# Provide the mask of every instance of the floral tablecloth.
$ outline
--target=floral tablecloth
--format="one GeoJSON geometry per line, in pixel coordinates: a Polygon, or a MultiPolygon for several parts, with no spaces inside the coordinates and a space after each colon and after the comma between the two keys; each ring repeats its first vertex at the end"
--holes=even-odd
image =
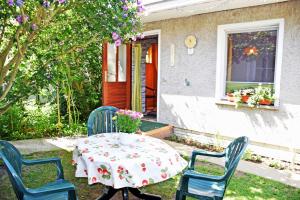
{"type": "Polygon", "coordinates": [[[76,147],[73,153],[73,164],[76,165],[75,177],[88,177],[88,184],[101,183],[116,188],[131,187],[135,188],[163,181],[174,176],[183,170],[187,166],[187,162],[171,147],[162,141],[158,139],[147,136],[132,134],[128,134],[129,139],[131,139],[132,143],[124,145],[120,139],[120,133],[106,133],[92,136],[85,138],[79,139],[76,147]]]}

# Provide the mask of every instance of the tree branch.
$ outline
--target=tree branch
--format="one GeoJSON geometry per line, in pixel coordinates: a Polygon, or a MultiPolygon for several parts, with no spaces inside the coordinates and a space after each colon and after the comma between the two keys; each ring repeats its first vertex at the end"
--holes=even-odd
{"type": "Polygon", "coordinates": [[[2,43],[4,35],[6,28],[7,22],[7,18],[6,18],[2,21],[4,21],[2,26],[2,30],[0,34],[0,45],[2,43]]]}
{"type": "Polygon", "coordinates": [[[16,75],[18,71],[20,63],[21,63],[21,59],[23,58],[19,57],[18,58],[15,64],[14,68],[11,73],[10,76],[9,82],[8,83],[5,88],[4,92],[1,94],[0,98],[0,102],[6,97],[12,86],[15,80],[16,75]]]}
{"type": "Polygon", "coordinates": [[[8,103],[4,106],[0,108],[0,116],[9,110],[9,109],[13,104],[15,101],[8,103]]]}

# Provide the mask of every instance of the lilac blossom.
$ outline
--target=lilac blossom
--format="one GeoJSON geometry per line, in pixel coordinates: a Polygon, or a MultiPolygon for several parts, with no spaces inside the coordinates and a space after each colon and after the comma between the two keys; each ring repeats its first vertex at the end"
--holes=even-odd
{"type": "Polygon", "coordinates": [[[66,2],[66,0],[58,0],[59,3],[62,4],[66,2]]]}
{"type": "Polygon", "coordinates": [[[28,20],[28,16],[27,15],[23,15],[22,17],[22,15],[18,15],[16,18],[16,20],[19,24],[23,24],[24,23],[28,20]]]}
{"type": "Polygon", "coordinates": [[[43,7],[48,8],[50,7],[50,2],[46,0],[44,0],[43,3],[43,7]]]}
{"type": "Polygon", "coordinates": [[[137,0],[137,5],[142,5],[142,0],[137,0]]]}
{"type": "Polygon", "coordinates": [[[22,0],[16,0],[16,4],[18,7],[22,7],[24,3],[24,1],[22,0]]]}
{"type": "Polygon", "coordinates": [[[117,47],[121,45],[122,43],[122,42],[120,38],[115,41],[115,46],[117,47]]]}
{"type": "Polygon", "coordinates": [[[128,11],[128,7],[129,6],[125,5],[122,7],[124,11],[128,11]]]}
{"type": "Polygon", "coordinates": [[[123,18],[127,18],[128,16],[127,12],[126,14],[125,12],[123,15],[123,18]]]}
{"type": "Polygon", "coordinates": [[[119,39],[119,35],[115,32],[113,32],[112,35],[113,40],[115,40],[119,39]]]}
{"type": "Polygon", "coordinates": [[[7,0],[7,2],[9,6],[13,6],[14,4],[14,0],[7,0]]]}
{"type": "Polygon", "coordinates": [[[36,24],[33,24],[32,23],[31,28],[33,31],[37,30],[37,28],[38,28],[36,24]]]}
{"type": "Polygon", "coordinates": [[[139,5],[137,8],[138,12],[141,13],[145,11],[145,9],[143,5],[139,5]]]}

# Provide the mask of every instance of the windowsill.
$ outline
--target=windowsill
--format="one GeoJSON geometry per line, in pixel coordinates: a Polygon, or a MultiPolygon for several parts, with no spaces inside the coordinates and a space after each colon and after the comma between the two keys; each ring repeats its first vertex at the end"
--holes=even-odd
{"type": "MultiPolygon", "coordinates": [[[[279,110],[279,106],[269,105],[271,106],[264,105],[260,105],[253,107],[252,107],[247,104],[239,104],[238,108],[239,107],[240,109],[240,107],[252,109],[259,109],[274,110],[274,111],[279,110]]],[[[236,105],[236,103],[228,101],[229,100],[216,100],[215,104],[216,103],[218,105],[233,106],[235,107],[236,105]]]]}

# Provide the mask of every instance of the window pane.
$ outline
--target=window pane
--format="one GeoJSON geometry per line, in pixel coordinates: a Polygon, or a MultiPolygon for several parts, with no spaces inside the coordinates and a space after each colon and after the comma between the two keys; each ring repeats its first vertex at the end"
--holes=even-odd
{"type": "Polygon", "coordinates": [[[116,82],[116,49],[115,45],[111,44],[108,44],[107,52],[108,54],[107,58],[108,62],[108,68],[107,81],[110,82],[116,82]]]}
{"type": "Polygon", "coordinates": [[[268,31],[262,31],[239,33],[228,34],[228,38],[227,75],[227,89],[235,87],[253,87],[259,84],[265,84],[272,85],[274,82],[275,60],[277,35],[277,30],[272,30],[268,31]]]}
{"type": "Polygon", "coordinates": [[[118,81],[121,82],[125,82],[126,80],[126,45],[121,45],[119,48],[119,54],[118,71],[118,81]]]}

